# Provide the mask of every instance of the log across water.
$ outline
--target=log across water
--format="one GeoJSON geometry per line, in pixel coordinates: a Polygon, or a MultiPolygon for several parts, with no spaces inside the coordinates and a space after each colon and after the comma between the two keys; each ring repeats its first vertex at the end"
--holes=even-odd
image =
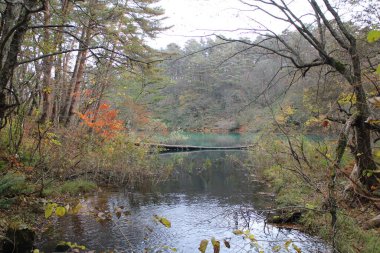
{"type": "Polygon", "coordinates": [[[143,143],[145,144],[136,143],[137,146],[144,145],[160,149],[160,153],[171,152],[183,152],[190,151],[211,150],[245,150],[254,147],[254,145],[238,146],[225,147],[201,146],[181,145],[162,144],[158,143],[143,143]]]}

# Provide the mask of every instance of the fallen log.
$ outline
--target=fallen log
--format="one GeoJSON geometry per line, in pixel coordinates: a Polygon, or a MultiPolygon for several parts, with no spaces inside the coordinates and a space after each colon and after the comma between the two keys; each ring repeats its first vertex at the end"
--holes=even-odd
{"type": "Polygon", "coordinates": [[[157,143],[135,143],[136,146],[145,145],[154,148],[158,148],[160,151],[160,153],[169,152],[181,152],[192,151],[211,150],[245,150],[254,147],[254,145],[238,146],[223,147],[209,146],[201,146],[181,145],[163,144],[157,143]]]}

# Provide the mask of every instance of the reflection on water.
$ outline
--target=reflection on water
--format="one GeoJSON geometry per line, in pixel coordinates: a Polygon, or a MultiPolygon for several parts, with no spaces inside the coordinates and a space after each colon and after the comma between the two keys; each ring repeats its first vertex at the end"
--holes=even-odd
{"type": "Polygon", "coordinates": [[[244,145],[250,143],[255,139],[255,135],[251,134],[240,134],[238,133],[222,134],[202,133],[180,132],[183,138],[177,139],[171,139],[169,135],[169,137],[160,137],[162,143],[173,144],[191,145],[198,146],[215,146],[219,147],[228,146],[233,146],[244,145]]]}
{"type": "MultiPolygon", "coordinates": [[[[201,240],[215,238],[221,240],[221,252],[257,252],[262,248],[266,252],[272,252],[273,246],[282,245],[291,238],[305,252],[327,252],[322,243],[299,232],[276,228],[265,224],[259,210],[270,208],[273,200],[266,194],[266,185],[251,180],[249,175],[242,165],[246,153],[242,151],[202,151],[198,152],[169,154],[162,155],[162,159],[177,159],[178,164],[169,181],[155,187],[151,193],[140,193],[124,191],[116,192],[105,191],[97,194],[86,201],[89,208],[114,211],[118,206],[124,206],[124,210],[130,211],[131,215],[122,215],[119,220],[114,214],[111,221],[97,222],[93,216],[84,215],[68,216],[59,219],[55,226],[53,233],[49,233],[40,243],[41,248],[46,252],[51,252],[58,240],[75,242],[97,251],[112,250],[120,252],[172,252],[169,247],[174,247],[180,252],[192,253],[197,252],[201,240]],[[236,229],[251,230],[261,248],[256,248],[241,236],[236,236],[231,232],[236,229]],[[171,228],[167,228],[152,219],[155,214],[165,217],[171,221],[171,228]],[[224,238],[231,243],[231,248],[227,249],[223,243],[224,238]]],[[[213,252],[210,242],[207,252],[213,252]]]]}

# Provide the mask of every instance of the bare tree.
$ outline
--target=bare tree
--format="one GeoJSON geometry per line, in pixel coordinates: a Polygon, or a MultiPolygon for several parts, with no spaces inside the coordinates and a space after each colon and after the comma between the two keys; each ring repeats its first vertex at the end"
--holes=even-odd
{"type": "MultiPolygon", "coordinates": [[[[288,65],[299,70],[300,75],[305,76],[311,68],[320,67],[327,67],[329,72],[333,71],[339,73],[350,86],[356,98],[355,111],[349,113],[343,118],[338,119],[330,117],[329,119],[345,124],[344,130],[340,137],[337,157],[336,161],[338,166],[346,146],[349,132],[345,129],[353,129],[352,141],[353,145],[352,151],[356,163],[351,175],[352,180],[366,191],[376,188],[379,183],[376,171],[376,164],[373,159],[371,143],[371,130],[376,130],[375,126],[369,123],[370,112],[362,80],[362,57],[358,49],[357,32],[344,21],[330,0],[313,0],[303,1],[309,8],[310,12],[301,14],[294,7],[295,1],[277,0],[240,0],[254,13],[261,17],[263,14],[279,23],[287,24],[289,29],[294,29],[300,36],[300,41],[309,45],[311,52],[301,52],[298,48],[298,44],[291,41],[287,41],[285,37],[265,25],[258,20],[252,19],[258,26],[250,31],[260,36],[253,42],[242,40],[235,40],[261,49],[269,54],[274,54],[283,58],[288,65]]],[[[226,38],[222,39],[232,41],[226,38]]]]}

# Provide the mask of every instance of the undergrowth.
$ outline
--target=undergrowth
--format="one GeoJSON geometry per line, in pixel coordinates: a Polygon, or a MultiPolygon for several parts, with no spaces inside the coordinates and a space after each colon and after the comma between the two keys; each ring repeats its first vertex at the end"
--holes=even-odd
{"type": "MultiPolygon", "coordinates": [[[[259,175],[265,179],[276,194],[276,204],[280,207],[288,207],[293,206],[304,207],[305,211],[299,222],[306,232],[317,235],[325,240],[330,241],[332,236],[331,217],[326,207],[327,187],[329,178],[328,169],[330,165],[330,159],[333,155],[335,141],[315,142],[303,136],[291,137],[289,139],[293,149],[301,162],[297,162],[289,149],[289,143],[287,138],[278,136],[269,136],[260,142],[250,154],[256,169],[254,173],[259,175]]],[[[370,203],[364,203],[360,206],[353,207],[348,205],[344,193],[344,187],[349,183],[346,176],[341,171],[337,181],[336,197],[338,202],[338,215],[336,240],[339,252],[350,253],[376,253],[380,252],[379,230],[363,230],[362,224],[377,214],[370,203]]],[[[341,168],[347,168],[352,166],[352,159],[347,151],[343,158],[341,168]]]]}
{"type": "Polygon", "coordinates": [[[19,220],[24,223],[36,226],[37,217],[43,217],[43,208],[47,201],[56,201],[63,203],[77,197],[81,194],[90,193],[97,189],[98,185],[117,186],[132,188],[146,187],[166,179],[172,169],[171,163],[164,163],[159,160],[157,152],[143,145],[135,146],[136,140],[124,131],[120,131],[111,136],[104,137],[82,126],[70,129],[57,127],[53,127],[52,123],[40,124],[26,119],[20,124],[9,124],[0,131],[0,225],[0,237],[4,234],[4,230],[13,220],[19,220]],[[15,129],[19,126],[23,129],[15,129]]]}

